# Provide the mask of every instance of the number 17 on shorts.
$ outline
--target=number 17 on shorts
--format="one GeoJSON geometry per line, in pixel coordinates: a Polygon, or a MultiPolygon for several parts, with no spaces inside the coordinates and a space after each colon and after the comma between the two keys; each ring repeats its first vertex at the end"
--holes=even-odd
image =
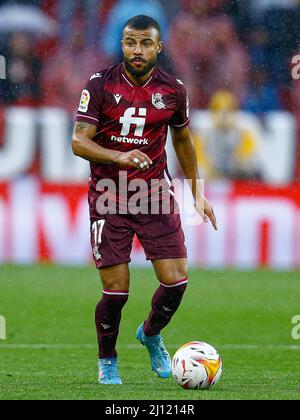
{"type": "Polygon", "coordinates": [[[95,259],[98,261],[102,260],[102,256],[99,251],[99,246],[101,245],[102,241],[102,237],[103,229],[105,224],[105,220],[96,220],[92,225],[92,232],[94,245],[93,247],[93,251],[95,259]]]}

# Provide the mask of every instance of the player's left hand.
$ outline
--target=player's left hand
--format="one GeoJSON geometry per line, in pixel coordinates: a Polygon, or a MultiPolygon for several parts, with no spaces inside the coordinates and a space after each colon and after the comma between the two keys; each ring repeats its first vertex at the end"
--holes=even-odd
{"type": "Polygon", "coordinates": [[[218,226],[216,217],[212,206],[205,197],[203,197],[195,203],[195,208],[196,210],[200,215],[205,223],[211,222],[213,226],[216,231],[218,230],[218,226]]]}

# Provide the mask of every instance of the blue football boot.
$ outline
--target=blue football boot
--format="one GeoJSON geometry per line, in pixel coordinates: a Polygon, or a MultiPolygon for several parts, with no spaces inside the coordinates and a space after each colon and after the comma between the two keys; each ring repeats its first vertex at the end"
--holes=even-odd
{"type": "Polygon", "coordinates": [[[151,362],[151,368],[159,377],[164,378],[168,378],[172,375],[171,366],[171,358],[164,345],[162,337],[159,335],[151,337],[146,336],[144,332],[144,326],[143,324],[138,328],[136,337],[142,345],[146,347],[149,353],[151,362]]]}
{"type": "Polygon", "coordinates": [[[104,385],[122,385],[122,381],[119,374],[118,367],[118,363],[116,358],[111,359],[107,358],[108,359],[100,359],[98,364],[99,370],[99,384],[104,385]]]}

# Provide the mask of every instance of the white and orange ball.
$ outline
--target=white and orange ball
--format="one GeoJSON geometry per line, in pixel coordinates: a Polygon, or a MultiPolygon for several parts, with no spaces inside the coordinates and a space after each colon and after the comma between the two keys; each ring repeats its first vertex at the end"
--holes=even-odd
{"type": "Polygon", "coordinates": [[[172,373],[174,378],[179,385],[186,389],[199,389],[206,390],[212,388],[220,379],[222,372],[222,360],[215,348],[208,344],[203,342],[190,342],[181,347],[174,356],[172,362],[172,373]]]}

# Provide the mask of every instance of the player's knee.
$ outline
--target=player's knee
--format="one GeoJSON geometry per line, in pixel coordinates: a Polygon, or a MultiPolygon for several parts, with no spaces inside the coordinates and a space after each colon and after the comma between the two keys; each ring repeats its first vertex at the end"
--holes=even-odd
{"type": "Polygon", "coordinates": [[[188,278],[188,272],[185,270],[177,270],[179,269],[172,271],[163,275],[159,276],[158,280],[162,283],[168,285],[172,285],[188,278]]]}
{"type": "Polygon", "coordinates": [[[103,287],[105,290],[116,291],[129,291],[130,281],[129,271],[124,269],[121,268],[123,267],[117,267],[114,269],[104,269],[99,271],[100,276],[103,287]]]}
{"type": "Polygon", "coordinates": [[[116,291],[129,291],[129,281],[126,279],[112,279],[110,280],[102,281],[103,287],[105,290],[116,291]]]}
{"type": "Polygon", "coordinates": [[[105,290],[116,291],[129,291],[129,278],[127,277],[117,277],[117,278],[113,276],[112,277],[108,276],[101,276],[101,280],[103,287],[105,290]]]}
{"type": "Polygon", "coordinates": [[[187,260],[183,259],[178,260],[157,261],[154,265],[155,269],[158,280],[163,284],[172,285],[188,278],[188,267],[187,260]]]}

